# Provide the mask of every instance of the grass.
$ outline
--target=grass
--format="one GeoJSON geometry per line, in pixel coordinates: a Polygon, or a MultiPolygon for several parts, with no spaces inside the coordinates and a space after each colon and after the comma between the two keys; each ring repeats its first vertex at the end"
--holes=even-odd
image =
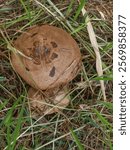
{"type": "Polygon", "coordinates": [[[29,1],[23,0],[15,1],[17,0],[7,0],[0,4],[0,28],[5,37],[4,39],[0,34],[0,149],[5,150],[39,150],[37,149],[46,150],[77,150],[75,149],[84,150],[112,150],[112,17],[112,0],[107,0],[98,1],[90,0],[86,1],[82,0],[80,4],[75,0],[70,1],[56,0],[53,1],[49,0],[33,0],[29,1]],[[60,113],[45,116],[35,119],[31,118],[26,97],[29,86],[25,83],[13,69],[10,63],[10,53],[11,49],[6,48],[10,43],[10,47],[13,42],[20,34],[28,29],[32,26],[38,24],[50,24],[61,28],[70,33],[77,42],[80,48],[82,56],[82,70],[74,80],[69,83],[69,90],[68,94],[71,98],[69,106],[60,113]],[[97,40],[103,67],[103,75],[99,77],[96,69],[96,58],[94,50],[91,44],[89,35],[87,29],[87,24],[90,19],[97,40]],[[100,84],[100,80],[104,81],[105,87],[106,101],[103,100],[102,90],[100,84]],[[82,10],[84,6],[86,10],[86,13],[83,17],[82,10]]]}

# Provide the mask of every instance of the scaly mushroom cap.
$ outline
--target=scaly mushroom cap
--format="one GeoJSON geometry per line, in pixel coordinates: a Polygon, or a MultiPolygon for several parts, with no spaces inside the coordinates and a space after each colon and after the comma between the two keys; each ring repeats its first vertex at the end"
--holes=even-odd
{"type": "Polygon", "coordinates": [[[43,26],[37,26],[33,27],[19,37],[17,39],[14,43],[14,47],[28,57],[25,57],[17,53],[12,53],[12,64],[14,68],[27,83],[33,87],[39,89],[44,90],[57,87],[63,85],[64,85],[73,79],[77,74],[80,68],[81,62],[81,56],[79,48],[77,44],[73,38],[68,33],[61,29],[53,26],[45,25],[41,25],[43,26]],[[30,59],[26,58],[29,57],[30,59]]]}
{"type": "Polygon", "coordinates": [[[37,90],[31,87],[28,92],[28,96],[29,102],[31,107],[32,117],[34,117],[34,118],[38,116],[43,115],[51,114],[57,112],[61,109],[61,110],[66,107],[69,103],[69,101],[68,96],[67,98],[64,90],[60,91],[55,95],[57,96],[53,96],[52,95],[51,100],[47,98],[44,94],[37,90]]]}

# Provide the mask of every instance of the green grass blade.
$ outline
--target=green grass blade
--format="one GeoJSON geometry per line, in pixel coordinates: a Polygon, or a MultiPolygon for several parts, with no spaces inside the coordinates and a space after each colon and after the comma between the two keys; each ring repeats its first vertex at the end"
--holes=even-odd
{"type": "Polygon", "coordinates": [[[12,146],[12,150],[13,150],[17,140],[18,135],[19,137],[21,127],[22,125],[22,118],[24,110],[24,101],[20,111],[18,118],[16,127],[13,133],[13,137],[12,135],[13,139],[13,141],[11,142],[13,142],[12,146]]]}
{"type": "Polygon", "coordinates": [[[69,15],[71,12],[73,4],[75,1],[76,0],[71,0],[71,1],[66,12],[66,16],[70,16],[69,15]]]}
{"type": "Polygon", "coordinates": [[[0,82],[2,82],[6,80],[6,77],[0,76],[0,82]]]}
{"type": "Polygon", "coordinates": [[[12,114],[15,109],[16,108],[19,101],[19,98],[13,105],[9,111],[8,111],[6,116],[4,120],[3,121],[3,126],[4,124],[7,129],[7,135],[6,139],[8,144],[8,147],[12,148],[11,147],[11,142],[12,138],[11,140],[12,136],[11,135],[12,129],[11,128],[13,123],[12,119],[13,120],[12,114]]]}
{"type": "Polygon", "coordinates": [[[86,25],[84,24],[82,24],[75,29],[74,30],[71,34],[73,35],[74,34],[79,32],[84,28],[86,28],[86,25]]]}
{"type": "Polygon", "coordinates": [[[107,108],[107,109],[112,110],[113,110],[113,104],[110,102],[106,102],[100,101],[102,102],[98,102],[101,104],[107,108]]]}
{"type": "Polygon", "coordinates": [[[101,77],[95,77],[94,80],[99,81],[101,80],[106,81],[112,81],[114,79],[111,77],[105,77],[101,76],[103,77],[99,76],[101,77]]]}
{"type": "MultiPolygon", "coordinates": [[[[4,108],[9,101],[9,100],[4,99],[4,100],[4,102],[0,103],[0,111],[4,108]]],[[[0,99],[3,99],[3,98],[0,97],[0,99]]]]}
{"type": "Polygon", "coordinates": [[[7,128],[7,135],[6,140],[7,138],[8,147],[11,147],[11,129],[9,125],[7,128]]]}
{"type": "Polygon", "coordinates": [[[72,135],[72,136],[75,141],[77,145],[79,150],[85,150],[83,146],[79,140],[77,136],[73,130],[71,128],[70,131],[72,135]]]}
{"type": "Polygon", "coordinates": [[[98,118],[102,123],[103,124],[111,130],[112,130],[112,127],[110,123],[105,119],[106,118],[102,116],[98,110],[94,109],[93,110],[96,114],[98,118]]]}
{"type": "Polygon", "coordinates": [[[80,3],[78,8],[74,17],[74,21],[75,20],[77,19],[79,15],[82,10],[82,9],[84,6],[86,2],[86,0],[80,0],[80,3]]]}
{"type": "Polygon", "coordinates": [[[7,127],[7,135],[6,139],[8,144],[7,147],[7,149],[11,150],[15,150],[14,149],[17,139],[18,135],[19,136],[22,123],[22,119],[23,113],[25,107],[24,106],[24,101],[21,95],[11,108],[8,112],[6,116],[6,119],[4,121],[5,127],[7,127]],[[19,110],[19,114],[17,118],[18,119],[14,119],[12,115],[13,113],[13,112],[18,105],[17,106],[18,102],[19,102],[23,101],[22,104],[23,102],[21,109],[19,110]]]}
{"type": "Polygon", "coordinates": [[[20,1],[23,6],[23,8],[24,8],[29,20],[31,19],[31,16],[29,8],[29,1],[26,8],[26,6],[23,0],[20,0],[20,1]],[[28,7],[28,8],[27,9],[27,7],[28,7]]]}
{"type": "Polygon", "coordinates": [[[15,108],[16,108],[19,101],[18,99],[13,105],[9,111],[8,111],[4,121],[4,125],[8,127],[9,126],[11,121],[12,121],[12,114],[15,108]]]}
{"type": "Polygon", "coordinates": [[[12,8],[6,7],[4,8],[0,8],[0,12],[8,12],[14,10],[12,8]]]}

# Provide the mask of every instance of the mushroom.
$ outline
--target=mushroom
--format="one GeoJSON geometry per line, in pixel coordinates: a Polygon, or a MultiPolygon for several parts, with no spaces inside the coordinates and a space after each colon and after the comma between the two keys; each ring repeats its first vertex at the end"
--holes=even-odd
{"type": "MultiPolygon", "coordinates": [[[[13,67],[26,82],[32,87],[34,87],[29,90],[28,96],[31,102],[33,101],[33,103],[32,108],[35,109],[35,107],[41,107],[41,105],[34,104],[34,102],[37,103],[40,101],[44,101],[47,97],[52,99],[53,100],[53,104],[56,104],[59,99],[60,95],[63,102],[59,102],[59,106],[63,106],[63,107],[67,106],[69,102],[67,98],[63,97],[66,95],[65,92],[61,91],[67,84],[70,81],[76,76],[79,71],[81,67],[81,56],[79,48],[77,44],[70,34],[69,34],[62,29],[52,26],[47,25],[43,25],[41,26],[35,26],[31,28],[26,32],[25,32],[18,37],[14,42],[14,47],[21,53],[16,53],[12,52],[11,57],[11,59],[13,67]],[[64,104],[65,99],[67,102],[64,104]]],[[[42,110],[42,115],[46,112],[42,110]]],[[[54,110],[50,112],[48,113],[54,112],[54,110]]],[[[43,104],[42,107],[43,109],[43,104]]]]}

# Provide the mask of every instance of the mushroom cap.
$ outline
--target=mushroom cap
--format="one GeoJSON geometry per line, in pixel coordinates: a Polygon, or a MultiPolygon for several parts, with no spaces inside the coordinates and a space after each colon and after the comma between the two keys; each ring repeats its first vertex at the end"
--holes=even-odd
{"type": "Polygon", "coordinates": [[[79,48],[77,44],[70,34],[69,34],[62,29],[52,26],[47,25],[43,25],[41,26],[37,26],[33,27],[26,32],[20,35],[14,43],[14,47],[22,53],[28,57],[25,57],[17,53],[12,53],[11,58],[13,67],[26,82],[33,87],[39,89],[44,90],[64,85],[73,79],[77,74],[80,69],[81,63],[81,56],[79,48]]]}
{"type": "Polygon", "coordinates": [[[28,92],[28,96],[29,102],[31,107],[32,117],[36,117],[40,115],[44,115],[51,114],[57,112],[61,109],[63,109],[69,104],[69,100],[67,96],[66,98],[66,94],[64,90],[60,91],[56,94],[56,96],[51,97],[51,100],[47,100],[49,99],[40,92],[42,91],[39,91],[31,87],[28,92]],[[52,102],[54,103],[51,103],[52,102]]]}

